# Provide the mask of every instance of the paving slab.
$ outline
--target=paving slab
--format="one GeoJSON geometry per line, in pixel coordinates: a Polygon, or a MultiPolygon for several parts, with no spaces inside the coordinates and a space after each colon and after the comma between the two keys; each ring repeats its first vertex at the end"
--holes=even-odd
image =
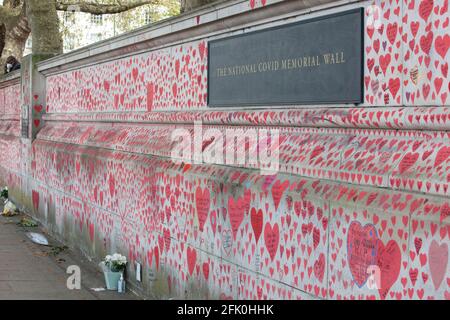
{"type": "Polygon", "coordinates": [[[53,239],[38,227],[28,228],[23,227],[18,224],[23,215],[11,217],[0,216],[0,299],[5,300],[135,300],[140,298],[131,291],[121,295],[115,291],[104,291],[96,292],[92,288],[105,288],[104,278],[99,267],[78,253],[68,248],[57,254],[52,254],[52,247],[64,247],[61,243],[53,239]],[[71,290],[67,288],[67,280],[70,275],[66,273],[67,267],[71,265],[76,265],[80,267],[81,273],[81,289],[71,290]],[[44,246],[33,243],[25,234],[30,231],[45,234],[51,246],[44,246]]]}

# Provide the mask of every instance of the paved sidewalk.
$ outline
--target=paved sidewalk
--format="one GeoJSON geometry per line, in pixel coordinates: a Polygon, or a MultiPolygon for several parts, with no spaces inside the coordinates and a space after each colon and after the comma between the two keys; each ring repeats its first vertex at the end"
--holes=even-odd
{"type": "Polygon", "coordinates": [[[12,217],[6,217],[0,216],[0,299],[37,299],[41,300],[56,299],[72,300],[77,299],[83,300],[130,299],[138,299],[131,291],[123,295],[113,291],[94,292],[91,288],[99,288],[105,286],[103,275],[97,266],[67,248],[60,253],[54,254],[63,246],[45,235],[49,241],[50,246],[43,246],[36,244],[29,240],[25,233],[29,231],[36,232],[41,232],[40,227],[27,228],[17,225],[23,215],[12,217]],[[68,265],[78,265],[81,269],[82,288],[78,290],[69,290],[66,286],[67,277],[71,276],[65,272],[68,265]]]}

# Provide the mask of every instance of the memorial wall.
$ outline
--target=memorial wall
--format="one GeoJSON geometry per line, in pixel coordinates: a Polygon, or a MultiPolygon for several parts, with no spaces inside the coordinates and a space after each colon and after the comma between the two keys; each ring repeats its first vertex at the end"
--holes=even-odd
{"type": "Polygon", "coordinates": [[[0,133],[0,181],[9,186],[11,195],[61,240],[96,261],[115,251],[128,256],[127,281],[133,289],[151,298],[248,299],[450,299],[449,245],[450,241],[449,167],[450,87],[449,63],[450,33],[448,0],[318,1],[237,0],[209,7],[143,29],[35,64],[31,58],[25,62],[21,80],[0,79],[0,110],[4,110],[0,133]],[[136,263],[142,264],[142,281],[136,281],[136,263]]]}

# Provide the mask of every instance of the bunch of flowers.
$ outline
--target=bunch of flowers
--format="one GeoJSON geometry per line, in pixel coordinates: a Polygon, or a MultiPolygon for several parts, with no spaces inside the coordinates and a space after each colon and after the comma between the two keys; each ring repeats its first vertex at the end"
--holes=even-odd
{"type": "Polygon", "coordinates": [[[116,253],[112,254],[114,255],[107,255],[105,258],[104,262],[107,267],[113,272],[119,272],[123,271],[126,267],[127,261],[126,257],[120,254],[116,253]]]}

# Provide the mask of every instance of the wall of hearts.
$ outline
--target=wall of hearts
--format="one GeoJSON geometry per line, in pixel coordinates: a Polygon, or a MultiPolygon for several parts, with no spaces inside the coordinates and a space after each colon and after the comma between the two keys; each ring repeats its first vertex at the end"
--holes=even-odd
{"type": "MultiPolygon", "coordinates": [[[[366,11],[364,83],[365,99],[361,106],[304,107],[212,110],[207,106],[208,41],[217,38],[218,34],[207,34],[145,52],[66,70],[62,67],[46,76],[46,106],[36,105],[43,121],[36,124],[41,128],[32,144],[9,142],[21,133],[18,126],[0,128],[0,176],[3,183],[15,185],[31,212],[62,240],[97,260],[109,253],[118,252],[128,255],[127,281],[146,295],[157,298],[290,299],[450,299],[449,245],[450,239],[449,169],[450,165],[450,77],[448,73],[450,37],[448,0],[356,1],[338,9],[331,4],[307,15],[297,12],[265,22],[263,28],[364,5],[366,11]],[[279,133],[279,171],[268,176],[247,162],[227,166],[206,162],[196,163],[186,156],[172,161],[173,132],[180,128],[194,137],[196,121],[203,122],[203,130],[223,133],[227,130],[276,129],[279,133]],[[136,282],[135,262],[143,264],[142,283],[136,282]],[[370,22],[375,7],[380,18],[374,28],[370,22]],[[6,149],[16,152],[15,158],[3,156],[6,149]]],[[[255,0],[238,2],[239,12],[271,10],[272,2],[255,0]]],[[[20,101],[6,100],[3,92],[21,89],[11,86],[0,90],[0,108],[19,110],[20,101]]],[[[219,142],[204,138],[201,142],[203,153],[212,153],[219,142]]],[[[252,145],[262,149],[264,141],[256,140],[243,145],[239,152],[249,154],[252,145]]],[[[203,15],[192,18],[201,25],[203,15]]],[[[219,148],[228,149],[226,140],[219,148]]]]}
{"type": "Polygon", "coordinates": [[[20,77],[15,78],[4,82],[0,82],[0,140],[0,173],[5,184],[17,190],[20,188],[20,174],[21,144],[20,117],[21,113],[20,102],[20,77]]]}
{"type": "MultiPolygon", "coordinates": [[[[365,72],[364,81],[366,106],[429,105],[450,105],[450,76],[448,71],[450,42],[450,28],[448,0],[408,1],[393,0],[391,1],[366,1],[365,60],[365,72]]],[[[203,39],[154,51],[59,74],[48,78],[47,107],[49,113],[81,112],[155,111],[207,109],[207,41],[215,38],[210,37],[203,39]]],[[[305,19],[304,15],[288,22],[305,19]]]]}

